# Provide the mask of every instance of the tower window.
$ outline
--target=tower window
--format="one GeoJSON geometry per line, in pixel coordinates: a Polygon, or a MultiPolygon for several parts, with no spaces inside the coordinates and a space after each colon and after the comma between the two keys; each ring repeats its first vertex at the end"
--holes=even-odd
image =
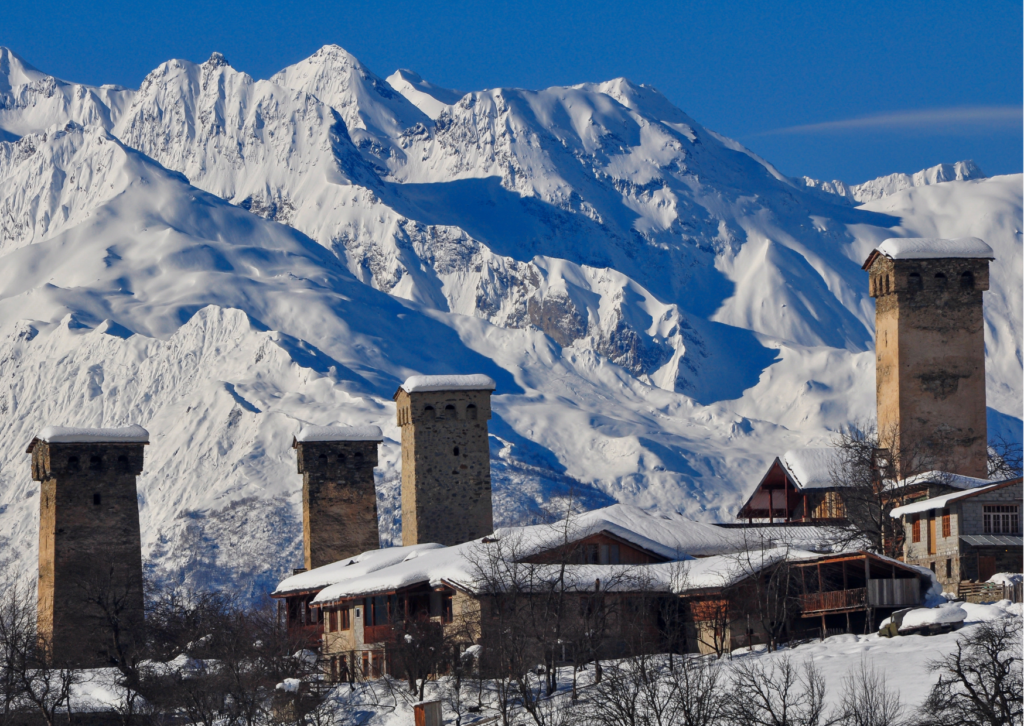
{"type": "MultiPolygon", "coordinates": [[[[363,456],[362,452],[356,452],[353,457],[353,462],[357,467],[363,463],[363,456]]],[[[339,457],[341,461],[344,461],[344,456],[339,457]]]]}
{"type": "Polygon", "coordinates": [[[90,456],[89,468],[94,471],[102,469],[102,458],[99,456],[90,456]]]}
{"type": "Polygon", "coordinates": [[[460,455],[460,448],[456,445],[453,449],[453,455],[457,457],[460,455]]]}
{"type": "Polygon", "coordinates": [[[887,275],[885,276],[884,277],[884,294],[888,294],[890,290],[889,276],[887,275]]]}
{"type": "Polygon", "coordinates": [[[423,410],[425,416],[436,416],[436,412],[433,406],[429,405],[426,405],[423,410]]]}
{"type": "Polygon", "coordinates": [[[935,274],[935,278],[934,276],[936,286],[940,288],[944,288],[947,283],[947,276],[943,273],[940,272],[935,274]]]}
{"type": "Polygon", "coordinates": [[[67,461],[67,465],[69,470],[76,471],[79,469],[79,458],[76,456],[70,456],[67,461]]]}
{"type": "Polygon", "coordinates": [[[974,289],[974,277],[972,271],[966,271],[961,274],[960,280],[960,284],[961,288],[966,289],[974,289]]]}
{"type": "Polygon", "coordinates": [[[446,405],[444,410],[445,414],[445,418],[456,418],[456,409],[453,404],[446,405]]]}
{"type": "Polygon", "coordinates": [[[325,453],[321,453],[318,457],[318,463],[322,465],[326,465],[328,461],[328,457],[325,453]]]}
{"type": "Polygon", "coordinates": [[[915,272],[908,275],[908,286],[911,291],[919,291],[923,289],[923,282],[920,274],[915,272]]]}
{"type": "Polygon", "coordinates": [[[121,471],[125,471],[126,472],[130,470],[130,467],[128,457],[124,455],[120,455],[118,458],[118,465],[121,471]]]}
{"type": "Polygon", "coordinates": [[[477,420],[477,408],[475,404],[469,404],[466,409],[467,419],[472,420],[477,420]]]}
{"type": "Polygon", "coordinates": [[[101,505],[101,494],[99,493],[94,493],[93,496],[93,506],[97,506],[101,505]]]}

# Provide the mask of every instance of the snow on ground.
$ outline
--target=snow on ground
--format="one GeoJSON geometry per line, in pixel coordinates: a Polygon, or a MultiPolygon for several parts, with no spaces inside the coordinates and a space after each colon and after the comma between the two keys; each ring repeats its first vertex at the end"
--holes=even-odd
{"type": "MultiPolygon", "coordinates": [[[[938,676],[928,670],[928,663],[955,651],[957,638],[968,637],[978,621],[969,616],[966,625],[959,631],[933,636],[912,635],[886,638],[875,635],[839,635],[770,653],[760,649],[753,651],[736,651],[722,662],[727,674],[738,663],[755,659],[768,663],[790,657],[796,664],[812,663],[826,679],[826,701],[834,707],[841,696],[845,679],[863,662],[881,673],[887,686],[898,691],[903,703],[911,713],[922,704],[938,676]]],[[[340,708],[358,716],[358,722],[364,726],[396,726],[413,722],[412,703],[417,700],[402,682],[395,682],[392,688],[379,683],[340,686],[333,692],[340,708]]],[[[560,670],[558,698],[567,698],[571,687],[571,673],[569,667],[560,670]]],[[[589,698],[588,684],[593,680],[593,669],[589,668],[579,673],[581,698],[589,698]]],[[[439,696],[445,682],[428,682],[425,695],[428,700],[439,696]]],[[[487,718],[496,712],[485,708],[478,717],[487,718]]],[[[1010,617],[1022,617],[1019,603],[1010,617]]],[[[445,722],[453,722],[453,715],[445,710],[445,722]]],[[[469,723],[479,718],[472,715],[462,723],[469,723]]],[[[614,664],[610,663],[604,673],[612,673],[614,664]]],[[[1005,617],[1007,611],[998,609],[1005,617]]]]}

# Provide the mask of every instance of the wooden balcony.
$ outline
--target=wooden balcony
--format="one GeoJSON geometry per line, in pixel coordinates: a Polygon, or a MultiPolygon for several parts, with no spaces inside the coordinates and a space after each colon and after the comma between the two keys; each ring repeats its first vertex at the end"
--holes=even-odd
{"type": "Polygon", "coordinates": [[[850,589],[800,595],[800,602],[803,616],[832,612],[840,612],[867,608],[867,588],[850,589]]]}
{"type": "Polygon", "coordinates": [[[375,626],[364,626],[363,641],[366,644],[386,642],[392,639],[393,627],[390,625],[377,625],[375,626]]]}

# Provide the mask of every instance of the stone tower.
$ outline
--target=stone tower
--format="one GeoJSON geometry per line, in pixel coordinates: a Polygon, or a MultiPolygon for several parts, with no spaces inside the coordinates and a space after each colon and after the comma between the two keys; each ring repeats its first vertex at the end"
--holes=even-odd
{"type": "Polygon", "coordinates": [[[144,622],[141,547],[136,477],[143,471],[144,451],[150,436],[140,425],[114,429],[85,429],[48,426],[29,444],[33,480],[41,482],[37,624],[38,636],[51,647],[52,660],[81,667],[105,667],[113,662],[111,617],[117,617],[124,644],[142,646],[144,622]]]}
{"type": "Polygon", "coordinates": [[[491,415],[490,396],[495,387],[494,381],[485,375],[462,375],[458,376],[412,376],[400,387],[394,396],[397,406],[397,419],[402,431],[402,539],[404,546],[422,543],[437,543],[450,546],[488,535],[493,531],[492,499],[487,422],[491,415]]]}
{"type": "MultiPolygon", "coordinates": [[[[869,272],[870,295],[876,299],[876,375],[877,423],[880,436],[898,436],[902,460],[905,467],[930,468],[987,479],[987,443],[983,293],[989,286],[989,260],[993,259],[992,249],[978,238],[952,239],[888,239],[872,252],[862,267],[869,272]]],[[[921,472],[905,470],[897,474],[905,476],[921,472]]]]}
{"type": "Polygon", "coordinates": [[[303,474],[303,522],[304,564],[307,569],[315,568],[380,547],[374,470],[378,461],[378,446],[383,440],[381,429],[375,426],[361,427],[320,427],[306,426],[296,435],[293,445],[297,453],[298,473],[303,474]]]}

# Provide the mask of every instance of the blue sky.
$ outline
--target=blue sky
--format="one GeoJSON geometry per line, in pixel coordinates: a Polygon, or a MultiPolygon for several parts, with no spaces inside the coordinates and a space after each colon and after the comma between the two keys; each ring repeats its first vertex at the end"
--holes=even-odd
{"type": "Polygon", "coordinates": [[[332,42],[344,47],[380,76],[408,67],[434,83],[463,90],[502,86],[537,88],[624,76],[654,86],[703,125],[737,139],[789,174],[858,182],[894,171],[910,172],[938,163],[973,158],[988,175],[1022,171],[1022,3],[990,0],[979,2],[697,2],[381,2],[287,3],[258,0],[193,3],[75,3],[6,1],[0,15],[0,41],[41,70],[70,80],[136,86],[153,67],[173,57],[202,62],[214,51],[222,51],[236,68],[262,78],[332,42]]]}

